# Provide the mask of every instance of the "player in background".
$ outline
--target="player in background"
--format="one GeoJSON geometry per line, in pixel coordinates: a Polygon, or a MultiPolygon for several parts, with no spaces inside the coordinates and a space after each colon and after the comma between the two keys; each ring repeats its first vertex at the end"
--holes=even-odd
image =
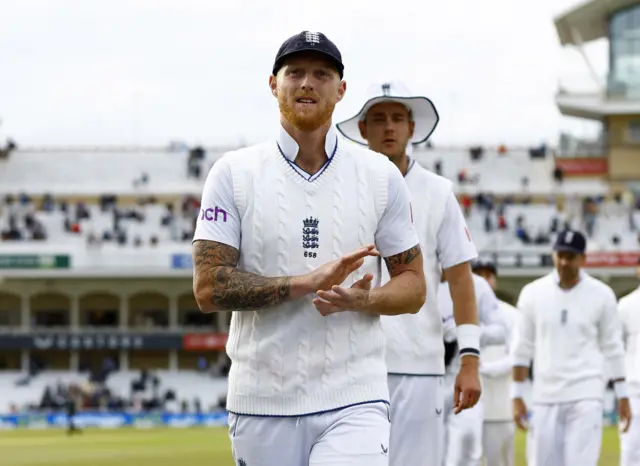
{"type": "MultiPolygon", "coordinates": [[[[631,411],[635,416],[640,412],[640,287],[619,300],[618,307],[619,313],[623,328],[623,333],[626,349],[626,370],[631,411]]],[[[634,419],[627,432],[621,434],[621,459],[620,466],[640,466],[640,420],[634,419]]],[[[640,280],[640,261],[636,273],[640,280]]]]}
{"type": "MultiPolygon", "coordinates": [[[[484,392],[483,396],[475,406],[456,415],[450,399],[445,401],[444,418],[445,423],[444,434],[441,440],[443,446],[444,454],[442,465],[451,466],[480,466],[483,453],[482,443],[483,427],[483,406],[484,392]]],[[[482,354],[488,345],[504,344],[508,337],[508,330],[502,318],[496,296],[488,282],[480,276],[472,275],[479,315],[480,327],[480,343],[482,354]]],[[[450,285],[443,274],[443,280],[438,293],[438,305],[445,325],[451,321],[450,317],[454,311],[454,304],[451,298],[450,285]]],[[[454,355],[448,366],[444,380],[445,384],[445,391],[453,386],[460,364],[460,356],[450,352],[454,355]]],[[[457,330],[453,336],[448,328],[445,334],[445,341],[448,347],[454,344],[460,345],[457,330]]]]}
{"type": "Polygon", "coordinates": [[[566,230],[558,235],[554,246],[553,257],[555,268],[553,272],[526,285],[521,291],[517,306],[520,313],[513,352],[513,376],[512,391],[514,419],[519,428],[527,430],[527,407],[523,398],[524,382],[528,375],[530,363],[534,360],[533,395],[531,445],[528,449],[538,465],[571,466],[596,466],[600,455],[603,419],[603,401],[607,375],[611,375],[619,402],[618,409],[623,431],[628,430],[631,415],[625,380],[625,366],[621,327],[615,294],[610,287],[581,270],[585,262],[586,238],[580,231],[566,230]]]}
{"type": "Polygon", "coordinates": [[[279,101],[280,129],[272,140],[224,155],[212,168],[206,180],[193,243],[194,267],[194,294],[201,311],[233,310],[227,347],[231,365],[227,403],[232,450],[236,463],[251,466],[386,466],[388,462],[390,421],[384,338],[379,316],[418,312],[424,303],[426,290],[420,245],[412,223],[409,191],[396,167],[385,157],[339,140],[332,122],[333,109],[345,94],[344,67],[339,49],[322,33],[305,31],[286,40],[278,50],[269,80],[270,92],[279,101]],[[392,279],[380,287],[380,256],[383,256],[392,279]]]}
{"type": "MultiPolygon", "coordinates": [[[[439,465],[441,456],[442,418],[444,397],[453,398],[456,412],[472,407],[478,400],[481,388],[478,371],[479,330],[477,324],[477,311],[470,263],[477,255],[450,181],[427,170],[410,157],[412,145],[426,142],[438,123],[437,111],[429,99],[412,95],[401,82],[385,82],[371,86],[367,100],[356,116],[337,125],[338,130],[347,138],[385,155],[395,164],[403,175],[412,197],[412,214],[424,256],[424,269],[428,289],[426,303],[418,314],[382,319],[387,341],[387,364],[391,406],[390,466],[428,464],[439,465]],[[437,305],[438,286],[442,266],[450,283],[462,357],[462,362],[455,386],[455,394],[443,392],[444,356],[442,323],[437,305]]],[[[385,274],[383,283],[390,278],[385,274]]]]}
{"type": "MultiPolygon", "coordinates": [[[[518,317],[517,308],[499,299],[498,301],[500,315],[508,330],[509,338],[505,344],[489,345],[482,348],[482,356],[480,369],[483,385],[482,403],[484,411],[483,433],[482,437],[483,451],[486,466],[512,466],[514,462],[514,440],[515,433],[512,409],[509,393],[511,378],[512,366],[509,348],[513,340],[513,332],[518,317]]],[[[497,288],[497,268],[493,262],[479,260],[473,263],[472,268],[474,273],[484,278],[495,292],[497,288]]]]}

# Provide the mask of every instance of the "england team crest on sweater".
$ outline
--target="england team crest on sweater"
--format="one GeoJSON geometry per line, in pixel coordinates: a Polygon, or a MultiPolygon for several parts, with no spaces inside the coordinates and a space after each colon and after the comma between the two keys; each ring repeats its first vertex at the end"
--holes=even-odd
{"type": "Polygon", "coordinates": [[[316,257],[317,253],[312,251],[319,248],[319,220],[311,216],[303,220],[302,239],[302,245],[305,251],[304,254],[305,257],[316,257]]]}

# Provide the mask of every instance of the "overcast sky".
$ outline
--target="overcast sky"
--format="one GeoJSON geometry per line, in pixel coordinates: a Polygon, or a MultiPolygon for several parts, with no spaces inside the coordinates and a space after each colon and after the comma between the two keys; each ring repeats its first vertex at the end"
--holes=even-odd
{"type": "MultiPolygon", "coordinates": [[[[432,140],[437,144],[535,144],[546,141],[555,145],[560,129],[581,133],[593,131],[593,125],[560,117],[553,100],[559,81],[572,90],[594,89],[581,58],[574,50],[560,48],[552,18],[578,4],[575,0],[516,1],[512,0],[322,0],[308,1],[266,0],[0,0],[0,141],[10,134],[21,145],[144,144],[164,145],[171,140],[210,144],[257,142],[270,136],[277,124],[277,103],[266,87],[274,56],[284,39],[303,30],[322,31],[342,49],[348,88],[346,97],[336,110],[334,122],[351,116],[363,105],[363,93],[372,81],[399,78],[415,93],[430,96],[438,108],[442,120],[432,140]]],[[[604,76],[607,53],[606,44],[600,41],[587,49],[597,69],[604,76]]]]}

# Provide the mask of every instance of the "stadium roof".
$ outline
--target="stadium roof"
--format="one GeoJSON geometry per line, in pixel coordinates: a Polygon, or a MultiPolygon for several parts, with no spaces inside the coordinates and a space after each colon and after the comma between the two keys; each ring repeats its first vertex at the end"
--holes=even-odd
{"type": "Polygon", "coordinates": [[[583,94],[571,93],[558,93],[555,98],[556,103],[560,111],[563,115],[600,121],[605,117],[619,115],[640,115],[640,101],[623,99],[621,100],[613,100],[608,98],[600,93],[583,94]]]}
{"type": "Polygon", "coordinates": [[[555,18],[555,23],[559,38],[562,45],[579,45],[580,42],[585,43],[608,36],[608,21],[611,14],[627,7],[640,4],[639,0],[590,0],[555,18]]]}

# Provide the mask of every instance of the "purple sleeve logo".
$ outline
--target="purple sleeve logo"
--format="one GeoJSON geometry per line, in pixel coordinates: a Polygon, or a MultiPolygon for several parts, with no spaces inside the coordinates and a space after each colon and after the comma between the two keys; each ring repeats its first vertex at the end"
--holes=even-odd
{"type": "Polygon", "coordinates": [[[225,223],[227,222],[227,217],[228,213],[223,209],[217,207],[213,208],[201,209],[201,213],[200,220],[214,221],[216,222],[221,221],[225,223]]]}

